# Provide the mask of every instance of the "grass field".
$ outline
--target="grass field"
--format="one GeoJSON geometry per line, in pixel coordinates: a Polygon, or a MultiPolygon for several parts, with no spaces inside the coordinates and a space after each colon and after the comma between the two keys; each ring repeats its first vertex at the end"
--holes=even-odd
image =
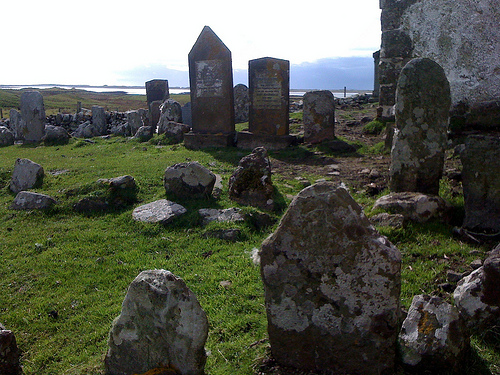
{"type": "MultiPolygon", "coordinates": [[[[13,331],[23,353],[22,364],[26,375],[104,374],[102,362],[107,349],[107,339],[112,320],[119,314],[128,285],[141,271],[149,269],[166,269],[183,278],[196,295],[209,318],[207,374],[252,374],[268,352],[263,290],[258,266],[252,264],[251,253],[273,231],[274,227],[259,231],[247,223],[230,225],[243,231],[240,240],[234,243],[204,237],[208,230],[226,228],[227,224],[200,225],[197,210],[201,208],[225,208],[238,206],[228,199],[227,183],[239,160],[246,153],[236,149],[189,151],[181,145],[161,146],[113,137],[107,140],[98,138],[94,144],[73,140],[65,146],[15,145],[0,149],[0,299],[0,322],[13,331]],[[167,226],[139,223],[132,220],[131,212],[136,206],[166,197],[162,182],[163,173],[168,166],[189,160],[198,162],[222,176],[224,188],[219,199],[176,201],[188,208],[188,213],[167,226]],[[27,158],[42,165],[46,175],[43,185],[35,191],[53,196],[59,203],[48,212],[9,210],[14,195],[7,189],[16,158],[27,158]],[[133,176],[139,186],[138,201],[135,205],[111,212],[85,215],[74,212],[72,206],[78,199],[92,194],[92,187],[99,178],[111,178],[126,174],[133,176]]],[[[435,222],[398,229],[378,228],[402,251],[402,304],[408,308],[414,295],[423,293],[441,295],[451,302],[450,296],[439,289],[438,284],[446,281],[446,270],[467,271],[472,260],[484,257],[488,247],[472,246],[451,236],[451,226],[435,222]]],[[[500,339],[485,335],[472,340],[473,352],[464,374],[500,374],[500,339]]],[[[299,182],[274,173],[273,180],[283,209],[301,189],[299,182]]],[[[305,149],[301,146],[291,150],[271,153],[272,160],[295,157],[299,160],[305,149]]],[[[375,199],[354,189],[350,192],[369,214],[375,199]]],[[[448,183],[444,179],[440,195],[450,199],[458,209],[463,208],[463,198],[450,196],[448,183]]],[[[306,177],[312,182],[325,176],[312,174],[306,177]]],[[[274,214],[277,220],[282,215],[281,211],[274,214]]]]}

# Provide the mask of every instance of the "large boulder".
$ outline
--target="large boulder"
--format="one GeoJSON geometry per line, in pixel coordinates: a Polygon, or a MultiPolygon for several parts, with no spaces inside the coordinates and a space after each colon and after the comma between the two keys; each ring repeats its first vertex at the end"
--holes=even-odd
{"type": "Polygon", "coordinates": [[[20,191],[16,196],[13,202],[10,207],[11,209],[18,210],[50,209],[56,202],[56,200],[48,195],[31,192],[25,191],[20,191]]]}
{"type": "Polygon", "coordinates": [[[165,270],[148,270],[140,273],[130,285],[122,305],[121,314],[114,320],[111,330],[109,340],[109,347],[105,360],[106,374],[111,375],[123,375],[142,374],[155,369],[175,369],[177,373],[189,375],[203,375],[206,358],[204,347],[208,334],[208,321],[205,313],[193,293],[186,285],[182,279],[165,270]]]}
{"type": "Polygon", "coordinates": [[[271,166],[266,149],[261,147],[253,149],[252,153],[246,156],[241,159],[237,168],[233,173],[229,181],[229,198],[239,204],[252,206],[268,210],[273,210],[275,206],[274,197],[274,188],[271,179],[271,166]]]}
{"type": "Polygon", "coordinates": [[[209,170],[197,162],[189,162],[187,163],[178,163],[166,169],[164,175],[164,185],[167,196],[172,194],[178,197],[185,198],[197,197],[200,198],[205,198],[211,195],[217,177],[209,170]]]}
{"type": "Polygon", "coordinates": [[[453,294],[455,304],[466,321],[469,328],[474,332],[478,332],[500,324],[500,290],[498,286],[500,283],[500,244],[495,249],[491,251],[488,257],[484,262],[482,267],[480,267],[464,278],[460,280],[453,294]]]}
{"type": "Polygon", "coordinates": [[[171,121],[175,122],[182,123],[182,108],[180,104],[176,101],[172,99],[168,99],[160,105],[160,118],[158,123],[159,127],[163,122],[167,122],[171,121]]]}
{"type": "Polygon", "coordinates": [[[377,210],[379,209],[390,213],[403,215],[405,220],[409,220],[421,223],[426,222],[432,219],[447,219],[451,206],[439,196],[427,195],[419,193],[409,192],[404,192],[400,193],[392,193],[378,199],[373,206],[373,210],[377,210]]]}
{"type": "Polygon", "coordinates": [[[10,184],[10,190],[16,194],[21,191],[27,190],[41,186],[43,182],[44,174],[44,170],[42,166],[28,159],[17,159],[15,163],[11,181],[10,184]]]}
{"type": "Polygon", "coordinates": [[[500,137],[496,136],[478,135],[473,135],[466,139],[464,151],[460,154],[463,167],[462,178],[464,196],[465,216],[463,226],[468,229],[477,232],[500,233],[500,137]]]}
{"type": "Polygon", "coordinates": [[[465,324],[457,309],[439,297],[433,297],[426,295],[418,295],[414,297],[406,318],[403,323],[399,337],[399,345],[402,363],[415,371],[422,373],[441,373],[458,370],[464,362],[465,356],[469,348],[469,338],[465,324]]]}
{"type": "Polygon", "coordinates": [[[0,126],[0,146],[9,146],[14,144],[15,140],[14,134],[6,127],[4,126],[0,126]]]}
{"type": "Polygon", "coordinates": [[[402,70],[399,77],[396,94],[396,105],[395,110],[396,126],[391,154],[390,176],[389,187],[392,192],[402,192],[411,191],[434,195],[438,195],[440,177],[441,179],[444,163],[444,155],[447,145],[447,134],[449,119],[449,112],[451,104],[450,87],[444,70],[435,62],[427,58],[417,58],[409,62],[402,70]]]}
{"type": "Polygon", "coordinates": [[[22,369],[20,365],[20,351],[18,348],[14,334],[11,330],[7,330],[1,323],[0,325],[0,374],[5,375],[22,375],[22,369]]]}
{"type": "Polygon", "coordinates": [[[390,373],[394,366],[399,314],[399,301],[401,282],[401,254],[386,238],[380,235],[370,223],[363,211],[346,190],[324,181],[304,189],[293,200],[275,232],[263,242],[261,249],[261,274],[264,285],[269,338],[273,357],[281,364],[305,370],[333,374],[373,374],[390,373]]]}

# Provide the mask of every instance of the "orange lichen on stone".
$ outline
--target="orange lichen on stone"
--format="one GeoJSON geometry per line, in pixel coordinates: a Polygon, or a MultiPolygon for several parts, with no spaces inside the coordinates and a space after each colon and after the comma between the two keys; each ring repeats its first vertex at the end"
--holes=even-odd
{"type": "Polygon", "coordinates": [[[437,325],[436,324],[436,317],[432,314],[425,310],[423,310],[422,313],[422,318],[419,322],[418,329],[419,333],[420,333],[426,336],[433,334],[436,329],[437,325]]]}

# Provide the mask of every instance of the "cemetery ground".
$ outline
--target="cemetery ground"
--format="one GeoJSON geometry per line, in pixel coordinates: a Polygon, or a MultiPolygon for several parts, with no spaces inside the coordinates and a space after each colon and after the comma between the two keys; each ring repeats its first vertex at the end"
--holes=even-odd
{"type": "MultiPolygon", "coordinates": [[[[150,142],[144,143],[119,137],[93,138],[94,143],[73,139],[66,146],[17,145],[0,148],[0,276],[0,322],[15,333],[25,374],[104,374],[103,361],[112,320],[119,314],[128,285],[141,271],[149,269],[166,269],[181,277],[196,295],[209,320],[206,374],[292,374],[290,370],[278,368],[269,358],[263,290],[259,267],[253,263],[252,254],[277,225],[259,228],[252,222],[201,225],[197,211],[201,208],[226,208],[239,206],[228,198],[227,187],[229,178],[239,162],[250,150],[229,149],[187,150],[181,145],[172,145],[156,135],[150,142]],[[184,200],[166,197],[162,180],[165,169],[174,163],[197,161],[222,177],[223,189],[219,198],[184,200]],[[15,196],[8,188],[16,158],[27,158],[43,166],[45,174],[43,185],[34,191],[55,197],[59,203],[48,211],[13,211],[8,208],[15,196]],[[98,193],[94,188],[97,179],[117,177],[130,174],[137,181],[139,203],[108,212],[83,214],[75,212],[72,207],[81,198],[98,193]],[[188,213],[165,226],[133,221],[131,213],[134,207],[165,197],[176,201],[188,209],[188,213]],[[242,231],[239,240],[231,242],[205,236],[212,230],[236,227],[242,231]]],[[[286,150],[270,152],[274,182],[279,209],[271,215],[278,220],[293,197],[307,184],[323,179],[346,183],[351,194],[370,217],[375,200],[386,193],[389,155],[383,146],[383,134],[368,134],[364,124],[375,117],[375,104],[337,109],[336,135],[357,147],[357,152],[345,154],[335,152],[325,146],[300,145],[286,150]]],[[[493,244],[474,244],[453,236],[453,226],[460,226],[463,215],[463,197],[460,183],[453,179],[454,170],[460,169],[460,161],[449,151],[439,194],[454,206],[450,223],[409,224],[403,228],[377,227],[402,252],[402,306],[408,308],[414,295],[422,293],[441,296],[451,302],[451,294],[442,287],[447,281],[447,271],[465,272],[472,270],[471,263],[477,259],[484,259],[493,244]]],[[[76,107],[76,100],[80,100],[86,109],[98,104],[112,110],[125,110],[145,107],[145,96],[87,93],[76,90],[52,95],[52,100],[42,91],[48,115],[62,109],[71,113],[76,107]]],[[[464,374],[500,374],[500,336],[498,331],[490,331],[472,338],[472,351],[464,374]]],[[[1,90],[2,107],[16,107],[15,95],[1,90]],[[5,98],[12,100],[11,105],[5,104],[5,98]]],[[[292,112],[291,134],[301,131],[301,115],[292,112]]],[[[171,96],[182,103],[189,98],[171,96]]],[[[247,212],[257,211],[252,208],[240,207],[247,212]]],[[[238,130],[243,130],[246,124],[238,124],[238,130]]]]}

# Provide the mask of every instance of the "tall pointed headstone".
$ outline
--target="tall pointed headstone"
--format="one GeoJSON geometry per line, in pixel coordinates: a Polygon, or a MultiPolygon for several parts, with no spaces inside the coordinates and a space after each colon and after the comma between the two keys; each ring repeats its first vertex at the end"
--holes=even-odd
{"type": "Polygon", "coordinates": [[[212,30],[209,26],[205,26],[191,50],[188,56],[190,85],[192,121],[192,132],[185,135],[185,143],[186,147],[194,149],[210,147],[222,147],[234,145],[235,128],[234,123],[234,101],[232,71],[232,60],[230,51],[212,30]]]}
{"type": "Polygon", "coordinates": [[[249,60],[249,93],[250,97],[249,118],[249,132],[242,132],[238,134],[238,148],[252,148],[262,146],[268,149],[277,149],[289,146],[294,138],[289,136],[289,80],[290,62],[286,60],[268,57],[249,60]]]}

